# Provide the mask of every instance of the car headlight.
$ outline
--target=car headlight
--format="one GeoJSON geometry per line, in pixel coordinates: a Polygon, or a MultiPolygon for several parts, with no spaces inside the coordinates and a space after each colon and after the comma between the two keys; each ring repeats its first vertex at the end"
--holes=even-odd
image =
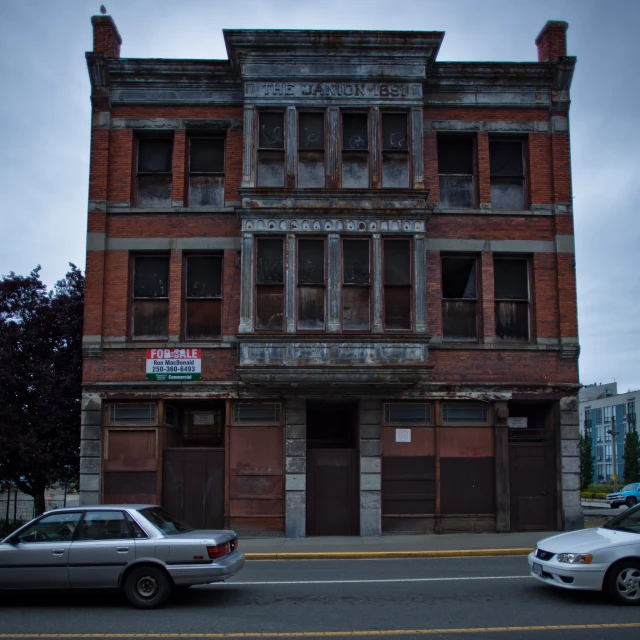
{"type": "Polygon", "coordinates": [[[557,560],[558,562],[574,564],[589,564],[592,562],[593,558],[591,554],[562,553],[557,555],[557,560]]]}

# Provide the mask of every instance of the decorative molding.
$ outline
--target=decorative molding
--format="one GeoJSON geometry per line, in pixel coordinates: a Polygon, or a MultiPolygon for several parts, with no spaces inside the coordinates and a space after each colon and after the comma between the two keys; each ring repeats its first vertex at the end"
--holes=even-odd
{"type": "Polygon", "coordinates": [[[419,220],[385,219],[367,217],[359,219],[337,218],[284,218],[281,213],[279,218],[270,219],[266,218],[243,217],[241,223],[243,233],[302,233],[306,232],[315,233],[355,233],[359,232],[368,233],[397,233],[401,234],[424,233],[426,228],[426,222],[423,218],[419,220]]]}

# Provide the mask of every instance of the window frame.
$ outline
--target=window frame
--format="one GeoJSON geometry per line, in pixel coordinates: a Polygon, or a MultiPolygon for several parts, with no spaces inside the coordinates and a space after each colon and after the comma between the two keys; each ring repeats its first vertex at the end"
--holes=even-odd
{"type": "Polygon", "coordinates": [[[182,312],[182,337],[185,342],[220,342],[223,338],[224,333],[223,320],[224,282],[224,254],[221,252],[198,252],[194,253],[188,253],[183,255],[183,281],[182,285],[183,289],[182,312]],[[210,258],[219,259],[220,263],[220,296],[216,297],[200,298],[188,296],[188,261],[193,258],[210,258]],[[215,337],[203,338],[189,338],[187,334],[188,310],[188,304],[189,300],[220,300],[220,335],[215,337]]]}
{"type": "MultiPolygon", "coordinates": [[[[504,135],[498,134],[489,136],[489,172],[490,190],[493,185],[495,179],[495,184],[506,184],[510,182],[514,183],[519,178],[522,183],[522,188],[523,210],[528,210],[530,207],[529,184],[528,175],[529,171],[527,159],[528,159],[528,138],[524,136],[504,135]],[[491,170],[491,143],[519,142],[521,146],[522,166],[522,176],[508,176],[494,175],[491,170]]],[[[509,209],[502,207],[495,207],[493,199],[491,197],[491,208],[497,211],[516,211],[519,209],[509,209]]]]}
{"type": "Polygon", "coordinates": [[[466,427],[490,427],[492,424],[492,408],[489,403],[466,401],[453,401],[449,402],[441,402],[441,424],[444,426],[457,427],[455,426],[466,427]],[[483,407],[486,411],[486,415],[485,419],[481,421],[465,420],[453,420],[447,419],[447,407],[452,405],[461,406],[465,405],[468,406],[475,405],[483,407]]]}
{"type": "Polygon", "coordinates": [[[378,131],[378,138],[379,142],[378,155],[380,171],[379,179],[381,189],[408,189],[412,188],[413,163],[412,150],[413,147],[410,109],[387,108],[379,110],[378,131]],[[384,149],[384,115],[404,115],[406,118],[406,123],[407,127],[406,131],[407,139],[406,149],[384,149]],[[384,181],[384,175],[385,153],[399,154],[406,154],[407,158],[407,186],[385,186],[384,181]]]}
{"type": "Polygon", "coordinates": [[[414,245],[412,236],[398,235],[400,236],[381,236],[381,269],[380,273],[381,281],[380,285],[381,297],[381,309],[383,333],[400,333],[405,334],[414,332],[415,328],[415,300],[414,287],[415,283],[414,262],[414,245]],[[409,256],[409,285],[386,285],[385,268],[386,241],[400,241],[408,241],[410,253],[409,256]],[[409,290],[409,328],[403,329],[387,328],[386,324],[386,287],[406,287],[408,286],[409,290]]]}
{"type": "Polygon", "coordinates": [[[171,273],[171,257],[170,253],[164,252],[145,252],[136,253],[132,252],[130,256],[129,271],[130,275],[129,292],[128,319],[128,333],[130,341],[140,342],[167,341],[169,337],[169,309],[171,293],[170,285],[171,273]],[[166,259],[168,268],[167,289],[167,295],[162,297],[135,297],[135,276],[136,260],[139,258],[162,258],[166,259]],[[141,337],[136,337],[134,323],[134,306],[135,300],[166,300],[167,313],[167,332],[166,336],[141,337]]]}
{"type": "Polygon", "coordinates": [[[494,280],[494,297],[495,333],[497,341],[502,343],[529,344],[533,339],[533,300],[532,281],[533,271],[531,258],[527,256],[498,255],[494,254],[493,258],[494,280]],[[527,287],[527,299],[513,298],[498,298],[495,292],[495,268],[497,261],[516,260],[524,261],[526,265],[527,271],[526,283],[527,287]],[[526,302],[527,307],[527,335],[526,339],[507,339],[499,337],[498,328],[498,304],[502,302],[512,302],[519,303],[526,302]]]}
{"type": "Polygon", "coordinates": [[[328,235],[305,235],[297,234],[295,238],[296,246],[295,256],[294,275],[295,327],[296,333],[306,333],[321,334],[327,332],[328,320],[328,310],[327,306],[328,298],[328,235]],[[324,269],[324,273],[323,284],[309,283],[304,283],[300,284],[299,279],[300,241],[322,241],[324,259],[323,263],[324,269]],[[299,295],[300,287],[323,287],[323,328],[319,329],[300,328],[299,324],[299,308],[300,300],[299,295]]]}
{"type": "Polygon", "coordinates": [[[226,155],[227,147],[227,141],[225,133],[214,134],[210,134],[195,132],[187,133],[186,155],[185,162],[185,184],[186,206],[201,209],[205,209],[209,207],[217,208],[217,205],[193,205],[191,202],[191,176],[220,176],[223,178],[222,189],[222,208],[225,204],[226,177],[227,161],[226,155]],[[191,142],[196,139],[211,139],[222,140],[222,149],[223,166],[221,172],[191,172],[191,142]]]}
{"type": "Polygon", "coordinates": [[[326,189],[328,176],[327,166],[328,130],[328,126],[327,109],[320,109],[296,109],[296,156],[295,169],[296,173],[295,178],[297,187],[301,189],[326,189]],[[300,120],[302,116],[307,114],[321,114],[323,122],[323,144],[322,149],[315,149],[305,150],[300,148],[300,120]],[[323,163],[322,161],[323,171],[323,184],[315,186],[306,186],[300,185],[300,159],[301,153],[322,153],[323,163]]]}
{"type": "Polygon", "coordinates": [[[246,402],[238,401],[233,402],[229,412],[230,416],[230,423],[235,426],[279,426],[283,424],[285,411],[282,402],[254,402],[250,401],[246,402]],[[239,419],[237,408],[240,405],[274,405],[274,411],[278,415],[274,415],[275,421],[262,420],[250,420],[244,421],[239,419]]]}
{"type": "Polygon", "coordinates": [[[287,188],[287,146],[288,141],[287,120],[286,108],[280,108],[274,107],[272,108],[258,108],[256,113],[257,117],[257,123],[255,135],[256,162],[255,167],[255,183],[258,188],[275,189],[287,188]],[[261,114],[273,114],[278,113],[282,115],[283,129],[283,143],[282,148],[278,147],[260,147],[260,120],[261,114]],[[283,181],[282,185],[266,185],[260,184],[260,158],[261,152],[265,155],[279,153],[282,157],[282,169],[283,181]]]}
{"type": "Polygon", "coordinates": [[[434,427],[434,407],[432,402],[426,401],[422,402],[415,400],[417,401],[409,401],[397,402],[395,401],[383,402],[382,413],[382,426],[387,426],[400,428],[405,427],[434,427]],[[428,407],[429,416],[424,422],[414,421],[393,421],[388,408],[393,405],[424,405],[428,407]]]}
{"type": "Polygon", "coordinates": [[[440,258],[441,309],[442,319],[442,340],[449,342],[454,342],[475,343],[479,342],[482,329],[480,309],[482,308],[481,293],[481,265],[480,256],[471,254],[455,254],[441,253],[440,258]],[[460,298],[445,298],[444,293],[444,271],[443,264],[445,259],[467,259],[475,261],[475,284],[476,294],[474,299],[460,298]],[[445,306],[445,302],[451,300],[459,301],[472,300],[475,302],[475,322],[476,334],[475,338],[447,337],[445,334],[445,324],[444,320],[445,306]]]}
{"type": "Polygon", "coordinates": [[[287,324],[286,307],[287,285],[286,278],[287,268],[288,250],[286,236],[280,235],[257,235],[254,237],[253,262],[253,273],[254,291],[252,292],[253,298],[253,328],[254,332],[267,334],[272,333],[285,333],[287,324]],[[280,240],[282,247],[282,256],[283,276],[281,284],[258,284],[258,258],[259,244],[261,240],[280,240]],[[282,290],[282,325],[280,329],[264,328],[258,327],[258,313],[259,287],[274,287],[279,285],[282,290]]]}
{"type": "Polygon", "coordinates": [[[373,125],[371,115],[373,111],[369,108],[346,108],[344,109],[340,108],[339,147],[339,183],[341,189],[368,189],[372,187],[373,164],[372,160],[373,154],[373,125]],[[364,115],[367,120],[367,145],[366,149],[359,150],[353,149],[344,149],[344,142],[345,138],[344,131],[344,115],[364,115]],[[351,186],[347,187],[343,187],[343,169],[345,153],[353,156],[366,154],[367,160],[367,185],[360,187],[351,186]]]}
{"type": "Polygon", "coordinates": [[[442,209],[462,210],[466,211],[478,208],[478,188],[479,184],[478,177],[478,145],[477,134],[470,134],[446,132],[437,133],[436,146],[436,151],[438,159],[438,172],[439,204],[442,209]],[[448,173],[441,173],[439,147],[441,140],[453,140],[455,139],[463,139],[471,141],[471,154],[472,174],[448,173]],[[442,176],[448,176],[463,177],[470,176],[471,180],[472,203],[470,207],[451,207],[442,203],[442,195],[441,180],[442,176]]]}
{"type": "Polygon", "coordinates": [[[341,285],[340,290],[340,320],[342,330],[346,333],[359,333],[370,334],[373,329],[373,292],[375,288],[374,282],[372,240],[371,236],[340,235],[340,281],[341,285]],[[345,255],[344,246],[344,241],[350,241],[367,242],[369,261],[369,283],[365,285],[344,282],[344,259],[345,255]],[[344,318],[344,294],[345,288],[367,288],[369,296],[368,306],[369,310],[368,318],[369,320],[369,329],[351,329],[345,327],[344,318]]]}
{"type": "Polygon", "coordinates": [[[165,134],[144,132],[134,132],[134,139],[133,168],[132,191],[132,200],[135,204],[135,208],[153,208],[170,209],[172,206],[173,192],[173,181],[174,165],[173,158],[175,151],[175,140],[174,131],[165,134]],[[171,140],[171,155],[170,153],[171,165],[169,171],[165,171],[143,172],[139,171],[140,153],[140,143],[143,141],[149,141],[152,140],[171,140]],[[152,176],[154,175],[167,175],[171,178],[169,182],[170,192],[170,196],[168,205],[157,207],[140,207],[139,200],[139,187],[138,180],[139,176],[152,176]]]}

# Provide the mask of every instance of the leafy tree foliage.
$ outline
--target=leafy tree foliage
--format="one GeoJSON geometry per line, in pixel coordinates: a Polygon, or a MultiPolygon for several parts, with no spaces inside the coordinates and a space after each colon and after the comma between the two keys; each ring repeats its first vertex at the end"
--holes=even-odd
{"type": "Polygon", "coordinates": [[[593,476],[594,461],[592,453],[591,442],[581,434],[579,446],[580,448],[580,476],[581,490],[585,490],[592,484],[593,476]]]}
{"type": "Polygon", "coordinates": [[[624,464],[624,477],[625,483],[640,481],[640,440],[634,423],[631,430],[627,435],[625,440],[623,456],[624,464]]]}
{"type": "Polygon", "coordinates": [[[36,514],[43,512],[45,488],[52,483],[68,481],[78,476],[80,423],[81,352],[84,287],[84,275],[71,263],[69,272],[49,292],[40,278],[38,267],[25,277],[12,272],[0,282],[0,420],[0,481],[9,481],[23,492],[34,497],[36,514]]]}

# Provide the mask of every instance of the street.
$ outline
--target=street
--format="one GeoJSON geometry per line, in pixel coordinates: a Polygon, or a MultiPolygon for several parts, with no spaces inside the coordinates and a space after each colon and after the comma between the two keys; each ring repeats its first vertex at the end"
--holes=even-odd
{"type": "Polygon", "coordinates": [[[626,640],[640,636],[640,609],[613,605],[600,593],[572,592],[546,587],[529,577],[525,557],[458,558],[375,560],[250,561],[239,575],[225,584],[196,587],[174,598],[164,610],[142,611],[129,607],[122,595],[114,593],[5,593],[0,596],[0,639],[49,637],[71,633],[73,637],[135,637],[138,633],[150,637],[258,637],[294,638],[299,637],[429,637],[529,639],[542,638],[626,640]]]}

